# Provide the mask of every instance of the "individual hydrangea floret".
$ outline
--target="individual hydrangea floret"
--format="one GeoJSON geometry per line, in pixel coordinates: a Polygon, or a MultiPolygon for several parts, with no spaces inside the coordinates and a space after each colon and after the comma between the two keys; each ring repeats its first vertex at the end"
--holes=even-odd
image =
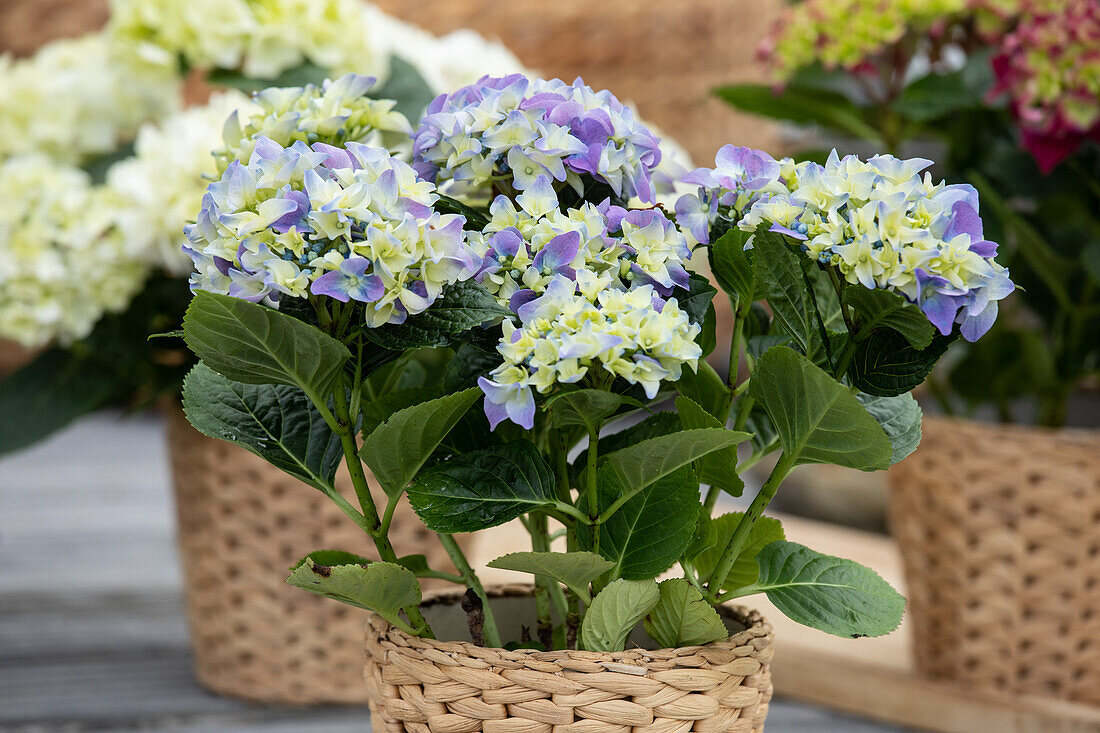
{"type": "MultiPolygon", "coordinates": [[[[1006,270],[994,260],[998,246],[984,237],[976,190],[970,185],[934,184],[929,173],[920,174],[932,161],[920,159],[903,160],[884,154],[863,161],[854,156],[840,157],[833,151],[824,166],[809,162],[777,161],[779,192],[769,175],[744,178],[743,189],[710,188],[684,197],[676,208],[688,211],[702,210],[701,201],[719,201],[717,211],[706,220],[710,226],[726,221],[750,232],[762,224],[798,242],[805,255],[827,267],[834,267],[849,284],[894,290],[920,306],[933,325],[946,336],[958,323],[962,337],[973,342],[991,328],[998,311],[997,302],[1015,290],[1006,270]],[[754,187],[766,180],[762,189],[754,187]]],[[[705,226],[697,233],[707,235],[705,226]]]]}
{"type": "Polygon", "coordinates": [[[506,320],[503,324],[503,338],[497,349],[505,361],[487,376],[478,380],[485,397],[485,411],[493,429],[505,418],[529,430],[534,426],[535,392],[546,394],[560,384],[574,384],[591,374],[596,378],[621,378],[632,384],[641,384],[650,399],[656,396],[661,380],[678,381],[685,365],[695,369],[702,352],[695,339],[701,330],[678,305],[676,298],[662,299],[650,284],[627,290],[614,287],[612,275],[581,270],[574,279],[562,274],[555,275],[542,295],[518,307],[519,327],[506,320]]]}
{"type": "Polygon", "coordinates": [[[473,276],[480,260],[463,240],[464,217],[434,212],[435,186],[418,178],[413,168],[382,149],[350,142],[345,150],[319,142],[310,147],[300,141],[287,148],[260,137],[248,162],[233,161],[219,180],[210,185],[196,223],[186,228],[186,251],[196,263],[191,286],[276,306],[282,297],[324,296],[345,302],[353,300],[365,303],[365,323],[370,327],[403,322],[407,316],[425,311],[440,295],[444,286],[473,276]]]}
{"type": "Polygon", "coordinates": [[[300,140],[308,145],[321,142],[340,147],[352,142],[384,147],[392,151],[408,142],[412,129],[404,115],[394,109],[396,102],[386,99],[373,99],[367,96],[376,84],[375,78],[349,73],[335,80],[326,80],[319,86],[310,83],[304,87],[269,88],[253,95],[255,112],[246,111],[244,118],[235,110],[226,120],[223,131],[224,147],[216,152],[221,173],[233,159],[246,161],[250,158],[257,139],[267,137],[285,148],[300,140]]]}
{"type": "Polygon", "coordinates": [[[753,202],[766,193],[781,193],[787,191],[780,181],[780,165],[767,153],[749,148],[726,145],[717,152],[715,169],[698,168],[683,177],[682,182],[699,186],[698,193],[681,196],[675,206],[677,223],[701,243],[709,243],[709,233],[712,226],[720,217],[719,208],[725,213],[746,211],[753,202]]]}
{"type": "Polygon", "coordinates": [[[485,77],[476,83],[434,99],[414,136],[414,159],[418,172],[440,183],[452,180],[476,188],[505,178],[516,191],[526,190],[543,177],[568,184],[583,193],[583,175],[609,186],[616,196],[652,202],[654,193],[651,177],[661,158],[657,137],[635,119],[633,112],[606,90],[597,92],[578,79],[570,85],[558,80],[531,80],[519,74],[500,77],[485,77]]]}
{"type": "Polygon", "coordinates": [[[685,237],[660,209],[627,210],[606,201],[599,205],[585,203],[576,208],[562,209],[550,180],[543,176],[513,201],[504,196],[497,197],[490,207],[491,219],[483,231],[468,234],[471,246],[482,255],[482,264],[476,277],[502,304],[515,310],[542,294],[557,274],[574,280],[581,271],[609,277],[617,289],[625,290],[638,285],[649,284],[661,295],[668,296],[675,287],[687,288],[689,276],[685,266],[691,254],[685,237]]]}
{"type": "Polygon", "coordinates": [[[15,340],[32,349],[54,342],[68,344],[86,337],[103,314],[122,311],[144,284],[151,269],[146,262],[129,254],[130,243],[117,226],[119,202],[115,193],[102,186],[93,186],[86,172],[38,154],[14,157],[0,164],[0,195],[6,204],[0,207],[0,242],[4,242],[4,256],[0,258],[0,338],[15,340]]]}

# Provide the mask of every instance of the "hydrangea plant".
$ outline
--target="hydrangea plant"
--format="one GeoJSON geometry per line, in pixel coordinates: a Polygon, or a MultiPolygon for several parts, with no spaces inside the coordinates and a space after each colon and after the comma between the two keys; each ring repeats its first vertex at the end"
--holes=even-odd
{"type": "Polygon", "coordinates": [[[920,178],[926,160],[831,158],[826,166],[775,160],[758,151],[724,147],[715,167],[688,176],[700,189],[677,202],[675,213],[641,202],[656,137],[625,117],[614,97],[584,84],[494,77],[434,101],[415,133],[419,179],[412,168],[374,147],[257,141],[248,159],[233,161],[211,187],[187,245],[198,267],[183,331],[187,344],[201,360],[183,383],[184,409],[197,430],[244,447],[328,495],[375,543],[380,562],[333,549],[314,552],[293,567],[288,583],[374,612],[411,635],[434,635],[420,610],[420,577],[464,585],[473,639],[490,646],[619,651],[639,623],[662,648],[708,643],[728,635],[715,606],[760,592],[797,622],[844,637],[886,635],[899,624],[905,600],[872,570],[786,540],[781,523],[762,514],[792,468],[809,462],[880,471],[909,454],[919,442],[921,413],[911,395],[952,338],[977,338],[996,315],[996,301],[1013,287],[983,236],[974,190],[920,178]],[[531,549],[498,557],[489,566],[533,575],[536,614],[524,639],[503,639],[481,582],[452,535],[490,530],[515,519],[530,533],[531,549]],[[387,536],[396,505],[405,497],[450,553],[455,569],[428,567],[423,555],[398,557],[387,536]],[[735,311],[729,378],[723,380],[704,358],[716,345],[713,286],[690,270],[691,244],[703,251],[735,311]],[[742,495],[744,471],[774,452],[776,466],[746,510],[716,515],[720,494],[742,495]],[[497,191],[485,207],[462,204],[435,187],[468,177],[497,191]],[[333,479],[342,461],[351,475],[358,506],[337,492],[333,479]],[[376,504],[367,475],[373,475],[386,499],[376,504]],[[609,167],[613,151],[629,153],[609,167]]]}
{"type": "MultiPolygon", "coordinates": [[[[1004,421],[1031,421],[1055,427],[1066,424],[1075,390],[1091,388],[1100,369],[1100,200],[1100,60],[1095,51],[1100,35],[1100,0],[939,0],[925,4],[900,0],[806,0],[788,8],[761,50],[774,72],[773,84],[735,84],[717,90],[722,99],[745,111],[817,128],[813,136],[849,150],[937,150],[936,175],[973,184],[982,194],[987,235],[1004,245],[997,258],[1011,267],[1021,287],[1005,303],[1005,315],[979,344],[958,343],[928,383],[941,411],[954,414],[985,409],[1004,421]]],[[[827,150],[807,150],[799,156],[826,163],[827,150]]],[[[957,293],[930,302],[953,303],[965,295],[957,293]]]]}

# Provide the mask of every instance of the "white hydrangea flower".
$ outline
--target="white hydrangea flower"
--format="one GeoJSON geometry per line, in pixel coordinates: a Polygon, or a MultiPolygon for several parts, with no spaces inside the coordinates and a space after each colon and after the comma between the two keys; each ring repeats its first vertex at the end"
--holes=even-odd
{"type": "Polygon", "coordinates": [[[123,310],[142,286],[150,270],[145,263],[128,255],[126,239],[116,224],[119,201],[110,188],[92,186],[87,173],[37,154],[10,158],[0,165],[0,195],[6,203],[0,210],[0,240],[5,246],[0,262],[0,337],[16,340],[27,347],[43,346],[55,340],[63,344],[86,337],[103,314],[123,310]]]}
{"type": "Polygon", "coordinates": [[[162,67],[150,66],[124,49],[114,48],[106,36],[94,34],[48,43],[29,59],[13,60],[8,54],[0,57],[0,159],[38,150],[64,162],[77,163],[89,156],[111,152],[133,136],[140,124],[178,109],[181,83],[172,72],[162,67]]]}
{"type": "Polygon", "coordinates": [[[169,65],[180,55],[192,66],[204,68],[239,69],[250,78],[270,79],[289,69],[308,62],[336,73],[382,69],[386,58],[374,40],[372,24],[380,11],[358,0],[112,0],[110,32],[118,42],[135,45],[139,53],[149,60],[169,65]]]}
{"type": "Polygon", "coordinates": [[[112,166],[108,173],[107,185],[120,199],[120,221],[131,256],[143,259],[174,274],[184,275],[192,269],[192,262],[182,253],[183,228],[187,222],[193,221],[207,187],[219,174],[217,161],[212,153],[222,142],[221,131],[226,119],[239,111],[248,114],[256,108],[245,94],[233,90],[212,95],[205,105],[194,107],[143,127],[138,134],[135,144],[135,155],[112,166]]]}

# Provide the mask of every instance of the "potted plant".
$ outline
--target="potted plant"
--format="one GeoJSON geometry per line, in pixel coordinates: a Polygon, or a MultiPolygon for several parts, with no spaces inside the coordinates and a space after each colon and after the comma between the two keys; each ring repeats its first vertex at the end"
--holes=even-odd
{"type": "Polygon", "coordinates": [[[761,152],[729,146],[685,180],[699,189],[676,202],[676,215],[650,203],[658,140],[607,91],[516,75],[485,79],[434,100],[414,134],[412,167],[369,145],[281,145],[265,139],[213,184],[188,235],[195,293],[182,327],[187,345],[201,360],[184,381],[184,410],[194,426],[212,437],[229,437],[328,495],[373,542],[382,562],[330,547],[305,556],[291,570],[288,583],[369,611],[367,677],[375,726],[501,730],[544,725],[717,726],[761,730],[770,694],[771,629],[758,613],[726,603],[761,592],[797,622],[848,638],[887,634],[899,624],[905,600],[869,568],[786,541],[781,524],[763,513],[790,470],[801,463],[826,462],[867,470],[883,469],[910,453],[919,442],[921,412],[910,395],[953,338],[975,339],[988,328],[1010,282],[981,235],[974,190],[919,177],[927,161],[831,157],[826,165],[775,160],[761,152]],[[530,587],[486,589],[455,539],[517,519],[530,534],[531,550],[504,554],[489,565],[532,574],[530,587]],[[687,270],[691,241],[700,242],[736,312],[731,362],[749,366],[748,380],[723,379],[701,358],[714,347],[713,287],[687,270]],[[403,496],[448,550],[457,572],[441,572],[417,556],[399,556],[387,538],[393,509],[403,496]],[[446,364],[428,389],[377,390],[375,379],[428,349],[446,364]],[[778,451],[777,465],[746,511],[713,516],[720,493],[742,494],[744,469],[778,451]],[[488,186],[495,194],[487,208],[464,205],[446,193],[488,186]],[[420,578],[441,578],[459,586],[455,593],[423,601],[420,578]],[[342,460],[356,489],[355,503],[338,495],[331,481],[342,460]],[[387,497],[376,504],[364,477],[375,474],[387,497]]]}
{"type": "Polygon", "coordinates": [[[1004,313],[983,341],[955,345],[928,382],[927,402],[945,417],[926,419],[926,440],[918,454],[892,471],[891,523],[905,562],[918,666],[927,673],[1001,691],[1038,691],[1094,704],[1100,701],[1100,666],[1088,652],[1095,637],[1089,622],[1100,600],[1098,557],[1092,531],[1079,520],[1094,515],[1100,441],[1095,418],[1096,382],[1100,353],[1100,193],[1095,184],[1100,168],[1100,99],[1097,95],[1095,46],[1100,35],[1100,4],[1092,0],[1057,2],[908,4],[810,1],[793,8],[767,46],[782,88],[740,85],[719,90],[736,107],[797,122],[812,118],[835,133],[890,148],[930,144],[945,151],[939,167],[949,176],[969,179],[982,193],[987,234],[1007,245],[997,258],[1009,265],[1021,287],[1005,304],[1004,313]],[[836,13],[843,13],[864,33],[837,33],[836,13]],[[1051,614],[1051,599],[1058,599],[1062,612],[1051,614]]]}
{"type": "MultiPolygon", "coordinates": [[[[107,28],[79,40],[51,43],[32,58],[0,66],[8,96],[0,113],[8,133],[0,147],[0,168],[8,203],[0,217],[0,337],[16,338],[34,349],[19,369],[0,380],[0,407],[15,418],[0,424],[0,454],[38,442],[83,414],[110,405],[135,410],[164,407],[196,675],[204,686],[222,694],[288,704],[363,701],[360,612],[298,593],[281,582],[278,573],[324,537],[369,554],[369,545],[330,500],[234,445],[209,439],[190,427],[178,407],[180,384],[195,360],[177,341],[147,337],[178,325],[191,295],[186,281],[192,263],[180,250],[183,225],[195,215],[207,185],[227,163],[228,145],[248,145],[259,133],[284,141],[309,136],[312,142],[374,141],[408,151],[410,125],[434,95],[423,75],[439,85],[496,68],[521,68],[510,53],[471,34],[448,44],[381,14],[366,3],[335,0],[315,4],[318,14],[301,17],[296,3],[240,3],[239,25],[223,22],[216,40],[184,3],[114,2],[107,28]],[[348,74],[321,88],[328,68],[364,70],[386,76],[385,84],[348,74]],[[195,79],[223,89],[181,111],[195,79]],[[253,101],[244,92],[273,86],[295,86],[293,94],[273,88],[253,101]],[[462,68],[438,68],[458,50],[465,54],[462,68]],[[242,620],[259,614],[270,621],[241,632],[242,620]],[[401,37],[401,44],[378,31],[383,27],[401,37]],[[238,127],[224,129],[232,113],[238,127]],[[219,591],[232,581],[233,594],[219,591]]],[[[445,566],[448,556],[404,504],[393,519],[394,543],[445,566]]],[[[402,387],[428,379],[432,364],[425,360],[399,374],[402,387]]],[[[351,482],[341,476],[340,488],[351,496],[351,482]]]]}

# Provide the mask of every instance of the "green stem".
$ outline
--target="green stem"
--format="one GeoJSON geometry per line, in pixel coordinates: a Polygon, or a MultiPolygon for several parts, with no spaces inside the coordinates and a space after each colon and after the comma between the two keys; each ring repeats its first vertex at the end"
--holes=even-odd
{"type": "Polygon", "coordinates": [[[721,555],[721,559],[708,581],[708,595],[713,600],[717,599],[728,576],[741,551],[743,550],[753,528],[776,493],[779,486],[793,467],[793,460],[785,453],[779,460],[759,492],[741,519],[721,555]]]}
{"type": "Polygon", "coordinates": [[[844,348],[839,357],[834,372],[834,378],[839,380],[846,372],[851,361],[855,354],[859,344],[853,336],[849,336],[844,348]]]}
{"type": "MultiPolygon", "coordinates": [[[[599,425],[594,425],[589,431],[589,443],[587,452],[586,475],[586,489],[588,516],[591,523],[596,525],[600,524],[597,490],[597,465],[598,457],[599,425]]],[[[599,555],[600,529],[597,525],[593,530],[593,552],[599,555]]]]}
{"type": "Polygon", "coordinates": [[[482,601],[484,619],[483,634],[486,645],[491,648],[502,648],[502,642],[489,601],[480,580],[473,570],[463,552],[451,534],[438,534],[439,538],[455,566],[467,585],[482,601]]]}
{"type": "MultiPolygon", "coordinates": [[[[357,497],[361,505],[366,526],[363,527],[372,538],[381,560],[396,563],[397,555],[385,532],[369,487],[358,452],[357,442],[351,426],[343,378],[338,383],[333,397],[337,423],[345,460],[357,497]]],[[[420,634],[429,638],[435,638],[427,622],[416,605],[410,605],[404,609],[411,625],[419,630],[420,634]]]]}

